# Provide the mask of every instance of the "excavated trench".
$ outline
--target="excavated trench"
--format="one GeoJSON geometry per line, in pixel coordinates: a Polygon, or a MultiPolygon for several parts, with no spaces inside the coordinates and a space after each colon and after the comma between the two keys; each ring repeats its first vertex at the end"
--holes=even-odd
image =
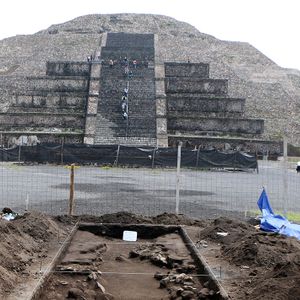
{"type": "Polygon", "coordinates": [[[130,300],[145,299],[228,299],[228,295],[219,283],[209,267],[204,261],[183,227],[179,226],[144,225],[99,224],[83,223],[76,226],[69,238],[62,247],[45,276],[31,296],[31,300],[42,299],[126,299],[130,300]],[[127,241],[123,239],[124,231],[137,232],[137,241],[127,241]]]}

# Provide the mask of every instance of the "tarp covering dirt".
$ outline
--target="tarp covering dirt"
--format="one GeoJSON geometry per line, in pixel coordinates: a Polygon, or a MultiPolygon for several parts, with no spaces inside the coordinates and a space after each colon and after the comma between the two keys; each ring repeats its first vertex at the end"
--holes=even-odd
{"type": "Polygon", "coordinates": [[[280,215],[275,215],[272,209],[266,192],[264,188],[263,190],[258,201],[258,206],[260,209],[262,213],[261,223],[260,225],[261,229],[265,231],[274,232],[285,235],[293,237],[295,237],[300,240],[300,225],[290,223],[287,219],[280,215]]]}
{"type": "MultiPolygon", "coordinates": [[[[73,163],[86,164],[109,165],[133,166],[150,167],[176,167],[177,163],[177,148],[171,148],[132,147],[113,145],[98,145],[68,144],[63,145],[59,144],[40,144],[36,146],[25,146],[8,149],[0,149],[0,157],[1,161],[19,161],[45,163],[73,163]]],[[[239,151],[225,152],[214,150],[202,150],[198,149],[194,150],[186,149],[182,149],[181,154],[181,167],[211,168],[257,169],[257,158],[239,151]]]]}

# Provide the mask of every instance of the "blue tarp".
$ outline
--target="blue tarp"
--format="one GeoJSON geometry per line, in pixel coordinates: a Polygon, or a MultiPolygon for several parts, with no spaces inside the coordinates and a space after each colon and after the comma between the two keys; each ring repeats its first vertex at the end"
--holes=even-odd
{"type": "Polygon", "coordinates": [[[276,232],[280,234],[286,235],[291,237],[295,237],[300,240],[300,225],[291,223],[285,218],[279,215],[275,215],[270,205],[268,197],[266,192],[264,188],[257,203],[262,213],[260,228],[265,231],[276,232]]]}

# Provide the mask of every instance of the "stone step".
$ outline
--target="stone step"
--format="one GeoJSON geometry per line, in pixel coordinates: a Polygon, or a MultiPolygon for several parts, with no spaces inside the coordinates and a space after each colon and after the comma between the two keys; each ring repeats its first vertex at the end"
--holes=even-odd
{"type": "MultiPolygon", "coordinates": [[[[153,115],[155,115],[155,107],[134,107],[129,105],[128,108],[129,113],[131,117],[138,118],[153,118],[153,115]]],[[[109,118],[114,118],[115,114],[117,116],[122,113],[121,105],[117,105],[119,106],[111,107],[107,106],[102,109],[98,109],[98,114],[100,114],[107,117],[110,116],[109,118]]]]}
{"type": "MultiPolygon", "coordinates": [[[[128,97],[129,101],[134,102],[144,101],[146,98],[149,103],[155,102],[155,96],[154,96],[152,91],[150,90],[142,92],[141,90],[133,90],[128,93],[128,97]]],[[[99,103],[104,103],[113,101],[113,103],[115,103],[119,101],[121,101],[123,95],[123,91],[124,90],[120,89],[119,90],[101,91],[100,94],[100,99],[99,103]]]]}
{"type": "Polygon", "coordinates": [[[125,47],[127,48],[133,46],[139,46],[144,48],[153,47],[154,45],[154,34],[141,34],[133,33],[135,34],[129,33],[107,33],[107,37],[106,46],[108,47],[112,46],[115,47],[125,47]]]}
{"type": "MultiPolygon", "coordinates": [[[[128,68],[132,70],[136,68],[138,70],[149,70],[154,69],[154,64],[152,61],[144,60],[137,60],[137,63],[134,65],[132,60],[128,60],[128,68]]],[[[115,70],[116,69],[120,68],[124,69],[125,65],[123,61],[124,60],[116,59],[115,58],[113,65],[111,66],[109,61],[111,60],[109,59],[105,60],[103,60],[102,65],[103,70],[104,68],[104,72],[107,68],[115,70]]]]}
{"type": "MultiPolygon", "coordinates": [[[[151,92],[155,90],[154,80],[145,81],[143,80],[133,80],[135,81],[130,81],[129,84],[128,94],[132,93],[133,91],[136,92],[140,92],[137,94],[140,94],[145,91],[146,92],[151,91],[151,92]]],[[[104,79],[102,83],[101,81],[100,90],[100,95],[102,92],[108,93],[112,90],[123,92],[125,87],[127,86],[127,81],[115,80],[116,81],[110,80],[111,81],[105,80],[104,79]]]]}
{"type": "MultiPolygon", "coordinates": [[[[148,99],[149,103],[154,102],[155,102],[155,96],[154,96],[152,91],[150,90],[146,91],[140,90],[133,90],[135,91],[130,91],[130,93],[128,93],[128,97],[129,101],[133,102],[133,101],[138,103],[139,101],[143,101],[144,99],[148,99]]],[[[123,92],[120,88],[119,90],[103,91],[100,92],[100,98],[99,103],[108,103],[112,101],[116,103],[117,102],[121,101],[123,94],[123,92]]]]}
{"type": "Polygon", "coordinates": [[[134,128],[128,127],[128,129],[126,129],[127,127],[122,128],[116,127],[109,127],[109,130],[113,131],[113,133],[109,135],[104,131],[100,129],[97,134],[97,136],[101,136],[103,138],[110,138],[116,136],[128,136],[126,135],[135,136],[152,137],[154,138],[156,134],[155,130],[148,130],[146,129],[138,130],[134,128]]]}
{"type": "Polygon", "coordinates": [[[144,80],[148,79],[153,78],[154,74],[154,70],[143,67],[139,68],[130,68],[128,73],[125,76],[125,68],[122,66],[115,66],[111,68],[107,67],[103,68],[100,79],[105,79],[113,77],[114,79],[117,78],[120,80],[131,80],[129,81],[145,79],[144,80]]]}
{"type": "MultiPolygon", "coordinates": [[[[130,127],[136,128],[142,130],[143,128],[151,130],[151,129],[155,129],[155,127],[151,119],[147,118],[145,118],[143,124],[141,121],[143,120],[135,118],[134,118],[129,115],[128,123],[130,127]]],[[[123,128],[122,127],[127,126],[127,120],[124,120],[120,113],[120,117],[116,116],[116,118],[113,118],[110,120],[112,127],[118,128],[117,127],[123,128]]],[[[103,128],[109,124],[107,123],[100,123],[98,121],[96,127],[99,128],[103,128]]],[[[106,119],[106,115],[101,117],[105,117],[106,119]]]]}
{"type": "MultiPolygon", "coordinates": [[[[111,124],[105,123],[97,123],[96,128],[98,129],[96,130],[104,129],[107,127],[108,127],[115,130],[116,128],[117,130],[117,131],[127,127],[127,120],[124,120],[121,115],[119,119],[111,120],[111,124]]],[[[151,126],[151,122],[146,122],[142,125],[146,127],[141,127],[141,122],[140,122],[137,120],[132,120],[129,116],[128,122],[128,126],[131,128],[141,132],[144,131],[151,131],[155,130],[155,126],[151,126]]]]}
{"type": "Polygon", "coordinates": [[[125,82],[134,83],[134,82],[152,80],[153,78],[153,74],[141,74],[143,73],[132,71],[134,72],[128,71],[130,72],[126,74],[125,71],[121,70],[117,72],[115,73],[117,74],[112,74],[106,73],[108,74],[102,74],[101,78],[108,80],[109,78],[111,81],[112,77],[115,81],[125,82]]]}
{"type": "Polygon", "coordinates": [[[128,139],[125,137],[117,137],[107,138],[97,137],[95,140],[95,144],[103,145],[114,144],[128,145],[137,146],[151,146],[155,147],[156,145],[156,139],[154,138],[144,138],[137,136],[133,136],[128,139]]]}
{"type": "MultiPolygon", "coordinates": [[[[155,106],[153,105],[146,105],[140,106],[142,105],[136,105],[128,103],[128,109],[131,114],[134,114],[138,116],[144,117],[150,115],[148,116],[152,116],[155,111],[155,106]]],[[[106,105],[100,104],[98,108],[98,113],[107,114],[111,115],[113,112],[117,113],[122,110],[121,105],[121,103],[117,105],[111,105],[108,103],[104,104],[106,105]]]]}
{"type": "Polygon", "coordinates": [[[136,45],[131,45],[130,47],[118,46],[106,46],[102,48],[101,54],[101,58],[108,59],[112,58],[112,57],[116,59],[122,59],[126,58],[129,60],[154,60],[154,56],[155,50],[153,46],[151,47],[140,47],[139,45],[135,46],[136,45]]]}
{"type": "Polygon", "coordinates": [[[108,141],[115,144],[121,141],[127,144],[147,144],[156,142],[156,124],[155,93],[154,66],[153,62],[154,56],[154,35],[108,33],[107,38],[107,45],[101,49],[102,68],[101,70],[99,96],[97,121],[95,139],[96,143],[107,143],[108,141]],[[129,119],[125,121],[122,117],[121,100],[125,86],[129,83],[128,99],[129,115],[129,119]],[[124,75],[125,62],[124,61],[125,55],[133,75],[131,79],[124,75]],[[109,63],[110,59],[116,60],[114,66],[110,68],[109,63]],[[138,60],[137,68],[133,68],[132,60],[138,60]]]}
{"type": "MultiPolygon", "coordinates": [[[[133,98],[129,98],[128,103],[127,101],[128,107],[128,108],[133,110],[136,111],[155,111],[155,102],[145,102],[144,99],[140,98],[142,99],[137,100],[133,98]]],[[[122,107],[121,106],[122,101],[118,99],[113,101],[108,99],[108,101],[105,101],[99,102],[98,111],[102,111],[100,110],[107,111],[105,110],[112,108],[110,109],[114,110],[122,107]]]]}
{"type": "Polygon", "coordinates": [[[130,126],[126,127],[121,127],[123,128],[115,127],[109,127],[115,131],[114,136],[126,136],[126,134],[132,136],[140,136],[138,135],[145,137],[155,137],[156,132],[155,130],[151,130],[147,128],[140,128],[140,129],[130,126]]]}

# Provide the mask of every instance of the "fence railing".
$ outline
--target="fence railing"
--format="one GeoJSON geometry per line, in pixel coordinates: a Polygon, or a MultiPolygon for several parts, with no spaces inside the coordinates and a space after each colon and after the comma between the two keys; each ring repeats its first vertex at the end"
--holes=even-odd
{"type": "MultiPolygon", "coordinates": [[[[256,203],[263,186],[267,190],[272,207],[278,212],[293,212],[300,213],[300,204],[298,197],[300,190],[300,174],[297,174],[294,164],[288,164],[277,161],[258,161],[259,172],[250,168],[242,169],[222,167],[200,168],[185,166],[183,156],[187,149],[181,149],[180,167],[176,168],[178,161],[178,148],[168,154],[166,161],[175,158],[175,164],[168,162],[167,169],[156,163],[152,169],[153,156],[145,167],[138,164],[133,167],[128,167],[128,160],[135,162],[147,159],[148,155],[152,155],[154,149],[147,149],[130,156],[119,157],[118,163],[112,164],[99,163],[86,165],[82,163],[83,154],[79,155],[79,163],[72,167],[68,164],[40,164],[31,162],[23,163],[8,161],[2,161],[0,167],[1,184],[0,203],[3,207],[9,207],[17,211],[22,212],[26,209],[43,211],[52,214],[92,214],[96,215],[121,211],[127,211],[147,215],[155,215],[165,212],[185,214],[192,217],[207,217],[228,216],[241,217],[255,214],[258,210],[256,203]],[[73,209],[70,211],[70,189],[73,185],[73,209]],[[71,170],[73,170],[74,185],[70,184],[71,170]]],[[[51,149],[55,158],[60,153],[60,149],[51,149]]],[[[193,151],[193,159],[197,158],[197,151],[193,151]]],[[[46,153],[47,158],[53,154],[46,153]]],[[[21,149],[21,158],[24,149],[21,149]]],[[[113,163],[116,157],[112,156],[113,163]]],[[[155,151],[155,157],[159,157],[155,151]]]]}
{"type": "MultiPolygon", "coordinates": [[[[70,163],[85,164],[110,165],[119,166],[164,167],[177,167],[177,154],[178,150],[174,148],[133,147],[117,145],[93,146],[78,144],[65,144],[47,144],[32,146],[18,146],[10,149],[0,148],[0,157],[2,161],[10,161],[48,163],[66,164],[70,163]]],[[[196,149],[181,149],[181,165],[184,167],[207,168],[232,168],[253,169],[257,169],[257,162],[256,157],[237,151],[230,151],[226,152],[214,150],[206,150],[200,148],[196,149]]]]}

